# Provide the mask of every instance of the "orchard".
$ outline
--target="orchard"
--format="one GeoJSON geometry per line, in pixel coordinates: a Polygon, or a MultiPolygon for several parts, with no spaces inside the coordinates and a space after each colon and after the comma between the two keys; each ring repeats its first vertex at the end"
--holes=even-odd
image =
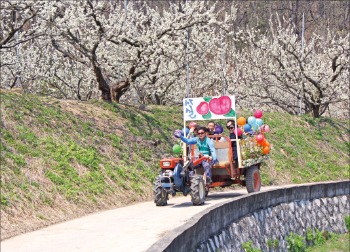
{"type": "MultiPolygon", "coordinates": [[[[348,84],[349,78],[349,27],[346,1],[330,1],[322,4],[323,13],[318,12],[321,3],[317,1],[300,2],[297,9],[295,1],[234,3],[230,1],[106,1],[88,0],[66,1],[60,0],[52,1],[2,0],[0,9],[2,18],[0,41],[1,65],[1,88],[21,88],[23,92],[44,95],[64,99],[88,100],[96,97],[108,102],[135,104],[153,104],[164,105],[179,104],[183,98],[225,95],[236,95],[238,107],[245,109],[260,108],[265,111],[283,111],[292,114],[310,114],[317,118],[324,115],[348,119],[349,93],[348,84]],[[300,23],[305,13],[305,24],[300,23]]],[[[202,103],[201,113],[212,111],[228,113],[215,108],[225,100],[214,100],[209,103],[202,103]]]]}

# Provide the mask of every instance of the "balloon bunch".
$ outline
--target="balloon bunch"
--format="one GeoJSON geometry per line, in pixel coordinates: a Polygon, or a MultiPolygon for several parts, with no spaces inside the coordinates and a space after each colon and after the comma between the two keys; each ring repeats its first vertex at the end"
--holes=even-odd
{"type": "Polygon", "coordinates": [[[245,138],[249,137],[253,138],[255,144],[263,154],[267,155],[270,151],[270,144],[267,140],[265,136],[265,133],[269,132],[270,130],[269,126],[263,122],[262,118],[263,114],[261,110],[257,110],[254,112],[254,116],[249,116],[247,120],[243,117],[241,117],[237,119],[237,123],[240,128],[237,128],[235,132],[238,136],[244,134],[245,138]]]}

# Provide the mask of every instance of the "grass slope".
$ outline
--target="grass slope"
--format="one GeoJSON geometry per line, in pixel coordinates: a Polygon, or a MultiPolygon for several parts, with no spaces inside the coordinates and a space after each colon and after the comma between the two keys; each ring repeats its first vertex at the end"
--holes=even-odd
{"type": "MultiPolygon", "coordinates": [[[[173,129],[182,128],[182,108],[177,106],[148,106],[144,109],[131,106],[93,100],[88,102],[71,101],[28,95],[24,95],[2,90],[1,97],[1,239],[3,239],[47,225],[76,217],[99,210],[118,207],[145,200],[152,200],[152,181],[159,171],[159,159],[171,155],[172,146],[177,142],[172,136],[173,129]]],[[[265,112],[263,118],[265,123],[269,125],[271,130],[266,137],[272,145],[270,157],[262,167],[262,177],[264,185],[295,183],[344,179],[349,178],[349,123],[326,118],[314,119],[307,116],[299,117],[281,113],[271,113],[265,112]]],[[[238,111],[238,116],[250,116],[248,112],[238,111]]]]}

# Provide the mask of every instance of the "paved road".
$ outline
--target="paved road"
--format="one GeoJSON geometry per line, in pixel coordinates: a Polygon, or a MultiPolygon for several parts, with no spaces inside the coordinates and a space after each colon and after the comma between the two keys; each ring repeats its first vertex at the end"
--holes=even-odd
{"type": "MultiPolygon", "coordinates": [[[[96,252],[111,251],[128,251],[132,252],[145,251],[154,243],[173,229],[184,224],[194,215],[213,205],[247,194],[246,189],[238,189],[240,190],[229,191],[218,193],[209,193],[204,206],[193,206],[189,195],[186,197],[180,196],[170,197],[167,207],[156,207],[152,201],[146,202],[93,214],[77,219],[54,225],[32,232],[24,234],[5,240],[1,242],[1,252],[69,252],[82,251],[87,252],[92,251],[96,252]]],[[[266,190],[271,189],[271,187],[266,187],[261,190],[266,190]]]]}

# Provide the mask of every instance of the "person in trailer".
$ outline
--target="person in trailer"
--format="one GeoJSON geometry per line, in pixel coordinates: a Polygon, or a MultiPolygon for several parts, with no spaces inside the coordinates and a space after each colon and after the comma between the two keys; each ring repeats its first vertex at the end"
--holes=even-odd
{"type": "MultiPolygon", "coordinates": [[[[235,121],[233,120],[228,120],[226,124],[226,126],[229,131],[230,135],[230,139],[232,140],[236,140],[235,129],[235,121]]],[[[235,168],[238,168],[238,159],[237,146],[237,142],[235,141],[231,141],[233,154],[233,158],[235,163],[235,168]]],[[[238,135],[238,138],[241,139],[242,137],[238,135]]]]}
{"type": "Polygon", "coordinates": [[[208,134],[210,135],[214,135],[215,133],[215,125],[216,125],[214,121],[209,121],[211,122],[208,122],[207,126],[208,134]]]}

